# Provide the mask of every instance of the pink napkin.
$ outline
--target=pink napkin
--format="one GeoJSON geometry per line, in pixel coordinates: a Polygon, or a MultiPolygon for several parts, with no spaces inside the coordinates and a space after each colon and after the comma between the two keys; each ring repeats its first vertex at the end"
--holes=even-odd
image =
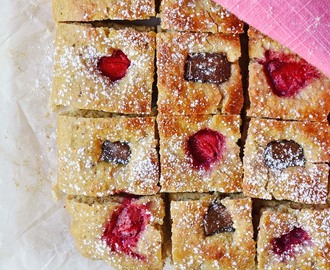
{"type": "Polygon", "coordinates": [[[323,72],[326,76],[330,78],[330,0],[233,0],[214,0],[245,22],[289,48],[300,56],[323,72]]]}

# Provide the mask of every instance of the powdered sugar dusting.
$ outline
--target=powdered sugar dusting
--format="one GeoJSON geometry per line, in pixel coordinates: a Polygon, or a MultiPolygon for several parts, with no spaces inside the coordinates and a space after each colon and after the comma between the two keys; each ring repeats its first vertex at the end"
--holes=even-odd
{"type": "Polygon", "coordinates": [[[173,256],[174,266],[178,269],[192,269],[203,268],[207,269],[212,266],[219,266],[234,269],[238,269],[238,265],[246,269],[254,269],[254,242],[252,238],[253,234],[251,219],[251,204],[250,199],[235,199],[228,198],[221,200],[221,204],[223,204],[231,214],[234,224],[235,232],[220,233],[210,236],[205,237],[203,226],[203,220],[209,206],[215,198],[214,196],[206,196],[199,200],[177,201],[172,201],[171,206],[171,215],[173,223],[172,231],[173,249],[173,256]],[[185,241],[181,241],[184,236],[185,241]]]}
{"type": "Polygon", "coordinates": [[[267,199],[275,198],[281,200],[291,200],[297,202],[310,204],[317,203],[326,203],[328,191],[328,180],[329,166],[325,163],[329,161],[329,143],[327,140],[329,132],[329,128],[326,123],[304,122],[291,122],[270,120],[252,119],[250,123],[244,154],[244,190],[249,196],[267,199]],[[265,165],[265,160],[266,148],[267,144],[275,140],[293,140],[302,146],[303,151],[306,158],[306,165],[285,166],[285,168],[271,168],[265,165]]]}
{"type": "Polygon", "coordinates": [[[178,1],[166,0],[161,2],[161,25],[163,29],[183,31],[211,32],[215,33],[219,32],[237,34],[243,32],[243,22],[239,21],[235,16],[231,14],[214,1],[208,0],[203,1],[197,0],[182,0],[178,1]]]}
{"type": "Polygon", "coordinates": [[[151,32],[147,33],[139,32],[130,28],[121,30],[102,28],[93,28],[88,26],[60,24],[57,31],[57,35],[54,77],[54,87],[52,102],[54,106],[68,106],[72,108],[108,111],[122,113],[151,113],[151,100],[154,66],[155,34],[151,32]],[[121,49],[127,56],[130,59],[131,63],[124,78],[115,82],[111,82],[108,77],[104,76],[98,71],[97,66],[98,61],[102,56],[111,55],[115,49],[121,49]]]}
{"type": "Polygon", "coordinates": [[[132,199],[134,204],[143,206],[148,205],[148,214],[150,218],[146,227],[139,237],[136,249],[139,254],[143,255],[146,259],[142,260],[127,256],[120,252],[111,252],[105,241],[102,240],[102,235],[105,229],[106,223],[111,219],[113,214],[123,202],[126,198],[114,196],[101,199],[81,196],[69,197],[67,201],[67,209],[72,218],[71,231],[74,236],[77,247],[83,255],[93,259],[102,259],[106,261],[111,265],[119,269],[123,267],[139,269],[144,269],[148,266],[154,269],[161,269],[163,265],[161,251],[162,236],[158,228],[163,224],[164,210],[164,205],[162,199],[158,196],[148,196],[137,199],[132,199]]]}
{"type": "Polygon", "coordinates": [[[160,181],[163,192],[181,192],[194,191],[203,192],[208,191],[237,192],[241,190],[242,168],[239,156],[239,149],[236,143],[239,138],[239,130],[240,118],[237,116],[221,116],[197,116],[193,117],[177,116],[158,116],[158,124],[160,137],[161,175],[160,181]],[[200,130],[206,128],[217,131],[224,136],[226,143],[224,147],[223,157],[219,161],[212,165],[210,170],[207,171],[201,168],[197,170],[194,168],[192,159],[187,153],[187,142],[190,136],[200,130]]]}
{"type": "Polygon", "coordinates": [[[330,266],[328,253],[329,247],[330,232],[328,228],[323,227],[323,223],[329,224],[328,217],[330,213],[328,209],[321,210],[309,209],[296,210],[282,206],[274,209],[268,209],[264,211],[261,218],[260,229],[258,239],[258,255],[259,267],[264,269],[275,268],[281,268],[285,267],[289,268],[296,267],[310,269],[314,267],[321,269],[326,269],[330,266]],[[279,255],[274,253],[272,243],[274,238],[277,238],[290,232],[294,227],[303,229],[308,235],[310,240],[303,245],[296,245],[290,254],[279,255]]]}
{"type": "Polygon", "coordinates": [[[249,66],[249,91],[250,107],[247,111],[247,115],[254,117],[261,117],[282,119],[295,120],[321,121],[326,122],[330,111],[330,103],[325,101],[330,99],[330,92],[326,89],[330,89],[330,79],[320,73],[318,77],[309,81],[296,96],[288,98],[284,97],[279,97],[272,93],[272,88],[266,77],[264,69],[259,62],[266,60],[265,55],[266,51],[271,51],[285,56],[298,62],[303,60],[298,55],[294,54],[288,49],[277,42],[265,36],[251,27],[249,33],[249,52],[251,60],[249,66]]]}
{"type": "Polygon", "coordinates": [[[114,118],[78,118],[62,116],[59,119],[58,141],[59,143],[59,176],[58,181],[60,189],[69,194],[82,194],[92,196],[103,196],[120,192],[124,192],[143,195],[150,194],[155,194],[158,190],[158,176],[159,172],[156,148],[157,144],[154,135],[154,118],[126,118],[122,117],[114,118]],[[117,141],[128,143],[130,147],[131,153],[128,164],[124,165],[104,162],[100,161],[101,151],[101,146],[104,140],[117,141]],[[140,130],[142,126],[145,130],[140,130]]]}
{"type": "Polygon", "coordinates": [[[88,1],[62,0],[58,0],[53,4],[54,16],[56,21],[92,21],[112,19],[113,20],[136,20],[147,19],[155,15],[155,0],[137,0],[109,2],[110,1],[94,1],[92,2],[88,1]]]}
{"type": "Polygon", "coordinates": [[[185,115],[194,114],[213,114],[219,112],[229,114],[239,114],[243,104],[243,97],[240,73],[238,63],[238,59],[240,55],[239,38],[217,34],[213,35],[205,33],[170,33],[158,33],[157,38],[157,59],[158,81],[157,85],[159,92],[158,100],[159,112],[162,114],[181,114],[185,115]],[[186,59],[188,54],[198,53],[220,53],[225,54],[229,62],[231,62],[231,75],[229,80],[220,84],[191,82],[184,80],[184,70],[186,59]]]}
{"type": "MultiPolygon", "coordinates": [[[[159,193],[159,177],[163,192],[206,192],[215,191],[229,193],[245,191],[248,196],[267,199],[289,200],[306,204],[326,203],[328,194],[328,182],[330,154],[329,126],[324,123],[288,122],[252,118],[244,158],[244,183],[242,183],[243,167],[239,155],[238,141],[240,137],[240,113],[243,101],[241,78],[238,62],[241,53],[238,35],[242,30],[243,24],[235,17],[211,1],[183,0],[164,0],[161,7],[162,27],[169,30],[194,31],[189,33],[165,32],[158,33],[158,69],[159,111],[158,122],[160,163],[158,157],[154,118],[146,117],[120,117],[108,114],[94,118],[59,116],[59,188],[68,194],[81,195],[76,197],[69,196],[68,209],[72,217],[72,231],[81,253],[89,258],[102,259],[119,268],[144,268],[155,262],[151,269],[162,268],[162,239],[160,231],[164,215],[164,205],[159,204],[160,196],[138,198],[155,206],[149,211],[151,224],[140,238],[137,250],[149,256],[147,265],[117,252],[111,252],[101,237],[106,222],[125,196],[108,196],[123,193],[146,195],[159,193]],[[184,63],[188,53],[204,53],[223,52],[231,63],[231,75],[230,81],[220,85],[198,82],[190,83],[183,80],[184,63]],[[187,153],[187,138],[200,130],[208,128],[222,133],[225,138],[224,155],[208,171],[203,168],[194,168],[192,158],[187,153]],[[265,147],[271,140],[296,140],[303,148],[307,163],[293,164],[287,161],[273,168],[265,166],[265,147]],[[110,164],[100,161],[100,147],[104,139],[114,141],[125,141],[132,151],[132,155],[127,165],[110,164]],[[220,35],[219,31],[231,35],[220,35]],[[229,115],[209,115],[220,113],[229,115]]],[[[155,33],[140,32],[131,28],[97,28],[90,25],[68,24],[59,24],[56,45],[53,104],[57,107],[66,106],[69,110],[82,109],[128,114],[151,114],[151,90],[154,74],[155,33]],[[131,62],[125,77],[117,82],[112,82],[97,69],[98,60],[103,56],[110,55],[117,49],[123,50],[131,62]]],[[[196,268],[210,268],[255,269],[255,245],[253,238],[251,199],[228,197],[222,200],[233,216],[235,232],[205,237],[201,224],[205,213],[215,196],[211,198],[171,203],[173,254],[174,266],[179,269],[196,268]]],[[[303,266],[316,266],[314,250],[323,251],[320,262],[328,265],[329,243],[322,239],[329,239],[329,213],[325,211],[326,215],[302,210],[300,216],[290,223],[289,227],[300,225],[313,234],[312,245],[295,247],[294,252],[313,256],[299,259],[303,266]]],[[[298,97],[297,104],[279,101],[280,110],[291,113],[287,118],[296,120],[307,119],[313,121],[323,119],[326,114],[327,81],[321,79],[309,88],[310,92],[319,86],[321,95],[312,97],[311,104],[317,104],[323,110],[317,115],[311,110],[304,116],[299,107],[305,98],[305,94],[298,97]],[[289,103],[292,110],[287,110],[289,103]]],[[[262,88],[266,85],[260,68],[254,58],[250,67],[252,98],[263,103],[272,99],[271,93],[262,93],[262,88]]],[[[109,16],[117,6],[124,8],[111,18],[132,17],[132,12],[139,13],[125,2],[119,2],[109,8],[95,7],[95,16],[109,16]]],[[[272,224],[265,229],[275,231],[276,237],[282,235],[281,226],[272,224]]],[[[95,20],[90,12],[84,11],[82,20],[95,20]]],[[[251,105],[258,113],[252,116],[265,116],[260,113],[266,108],[251,105]]],[[[272,42],[263,39],[263,49],[274,46],[272,42]]],[[[286,262],[294,264],[296,258],[286,257],[286,262]]],[[[275,115],[265,117],[286,118],[287,114],[275,115]]],[[[149,7],[141,5],[141,11],[149,13],[149,7]]],[[[276,223],[280,218],[272,215],[271,222],[276,223]]],[[[260,245],[260,252],[266,251],[267,247],[260,245]]],[[[273,256],[276,264],[283,260],[273,256]]]]}

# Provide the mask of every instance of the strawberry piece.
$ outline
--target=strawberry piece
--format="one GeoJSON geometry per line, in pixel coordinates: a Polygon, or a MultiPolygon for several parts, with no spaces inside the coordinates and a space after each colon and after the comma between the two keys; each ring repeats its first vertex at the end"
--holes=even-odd
{"type": "Polygon", "coordinates": [[[203,129],[194,134],[190,136],[187,142],[187,154],[192,158],[194,167],[198,169],[202,168],[206,170],[210,168],[212,164],[216,162],[221,159],[223,153],[225,142],[225,137],[218,132],[210,129],[203,129]]]}
{"type": "Polygon", "coordinates": [[[97,69],[105,76],[109,78],[112,82],[114,82],[123,78],[126,74],[126,72],[131,63],[130,61],[124,53],[120,50],[116,50],[111,56],[104,56],[100,58],[97,65],[97,69]]]}
{"type": "Polygon", "coordinates": [[[301,228],[294,227],[289,233],[285,234],[278,238],[274,238],[272,242],[273,248],[273,252],[278,255],[283,255],[281,254],[292,256],[293,254],[294,247],[298,245],[303,245],[307,244],[310,240],[310,238],[307,232],[301,228]]]}
{"type": "Polygon", "coordinates": [[[294,57],[289,55],[283,54],[279,54],[269,51],[265,53],[266,60],[258,62],[263,65],[265,74],[274,94],[280,97],[292,97],[298,94],[302,88],[304,88],[311,80],[315,78],[319,78],[319,73],[316,68],[315,68],[302,59],[298,61],[293,58],[294,57]]]}
{"type": "Polygon", "coordinates": [[[113,213],[109,221],[107,222],[106,227],[101,239],[105,241],[109,247],[111,251],[121,253],[121,252],[131,256],[135,258],[143,260],[145,257],[132,251],[132,248],[136,247],[138,241],[141,234],[145,229],[150,219],[150,214],[148,214],[148,210],[150,203],[144,205],[140,205],[134,204],[135,198],[126,198],[123,202],[113,213]]]}

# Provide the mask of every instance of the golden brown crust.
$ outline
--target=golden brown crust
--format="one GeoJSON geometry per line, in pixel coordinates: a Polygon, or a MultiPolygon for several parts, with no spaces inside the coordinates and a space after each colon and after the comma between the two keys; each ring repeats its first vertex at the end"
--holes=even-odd
{"type": "Polygon", "coordinates": [[[328,191],[328,182],[329,166],[325,163],[330,161],[330,143],[329,139],[330,133],[330,128],[327,123],[305,122],[294,122],[270,120],[258,119],[251,119],[244,151],[244,176],[243,185],[244,193],[249,196],[266,199],[271,199],[274,197],[279,200],[291,200],[297,202],[310,204],[321,203],[326,203],[328,191]],[[268,143],[275,140],[292,140],[299,144],[303,147],[306,160],[306,165],[301,167],[289,167],[285,169],[271,169],[265,165],[264,155],[264,151],[268,143]]]}
{"type": "MultiPolygon", "coordinates": [[[[280,98],[273,94],[260,63],[267,50],[288,54],[292,52],[254,29],[249,30],[249,50],[251,61],[249,67],[249,86],[250,106],[247,115],[264,119],[251,119],[244,155],[244,176],[237,143],[240,138],[240,112],[244,103],[240,70],[238,61],[241,54],[238,33],[242,32],[242,23],[210,0],[185,0],[181,1],[163,0],[161,13],[163,29],[197,32],[162,32],[157,35],[158,99],[158,124],[160,141],[160,163],[158,157],[154,117],[111,117],[110,113],[97,113],[101,111],[128,114],[152,114],[151,103],[156,36],[154,32],[141,32],[127,27],[96,28],[89,25],[59,23],[57,29],[54,86],[51,102],[53,106],[87,110],[88,117],[60,116],[58,122],[58,142],[59,150],[58,187],[68,194],[67,209],[72,218],[71,232],[82,255],[89,258],[104,260],[117,269],[163,269],[162,249],[163,237],[161,229],[165,212],[161,196],[147,196],[136,199],[139,204],[151,203],[151,220],[135,251],[147,257],[145,261],[112,252],[101,239],[106,222],[123,200],[120,196],[107,197],[121,192],[143,195],[159,193],[159,162],[161,166],[161,192],[170,192],[172,226],[173,260],[175,269],[255,269],[255,245],[253,238],[251,198],[228,197],[220,201],[233,216],[235,232],[205,237],[202,222],[210,203],[218,196],[209,194],[213,191],[228,193],[244,192],[248,196],[270,200],[276,199],[281,201],[263,201],[263,205],[272,206],[282,204],[279,208],[265,210],[262,215],[258,240],[258,269],[298,268],[303,269],[330,269],[330,209],[312,210],[313,204],[326,208],[329,195],[330,129],[327,119],[330,109],[330,80],[323,75],[312,81],[295,98],[280,98]],[[225,53],[231,64],[231,78],[221,85],[184,81],[184,65],[188,54],[197,52],[225,53]],[[215,129],[226,137],[225,157],[208,172],[194,168],[192,160],[187,154],[187,138],[203,128],[215,129]],[[281,170],[271,170],[264,163],[264,149],[270,141],[283,139],[294,140],[303,147],[307,163],[304,167],[291,167],[281,170]],[[271,249],[270,240],[290,231],[293,226],[304,227],[312,237],[312,246],[291,260],[282,262],[271,249]],[[93,74],[97,57],[110,53],[115,49],[122,49],[134,63],[125,78],[114,84],[110,84],[99,75],[93,74]],[[106,139],[113,141],[129,141],[132,153],[129,165],[115,165],[100,161],[102,142],[106,139]],[[310,121],[317,122],[300,122],[276,121],[268,118],[310,121]],[[296,210],[288,209],[297,203],[301,203],[296,210]],[[216,32],[232,33],[227,36],[216,32]],[[187,194],[173,192],[196,192],[187,194]]],[[[75,1],[54,0],[54,18],[58,21],[89,21],[109,19],[144,19],[154,14],[154,1],[130,0],[130,9],[116,1],[96,1],[87,1],[85,6],[75,1]],[[147,1],[153,10],[142,8],[147,1]]]]}
{"type": "Polygon", "coordinates": [[[241,77],[238,61],[241,54],[239,38],[230,35],[199,33],[177,33],[157,33],[157,59],[158,81],[157,85],[159,93],[158,98],[158,107],[160,114],[214,114],[220,112],[226,114],[239,114],[243,105],[243,97],[241,77]],[[226,53],[229,62],[231,62],[231,76],[228,81],[221,84],[193,82],[186,81],[184,78],[184,69],[186,58],[188,54],[197,52],[226,53]]]}
{"type": "Polygon", "coordinates": [[[161,27],[164,29],[180,31],[207,32],[217,33],[217,32],[237,34],[243,32],[244,23],[238,19],[235,15],[231,14],[218,4],[211,0],[185,0],[181,1],[171,0],[163,0],[161,3],[161,27]]]}
{"type": "Polygon", "coordinates": [[[112,19],[113,20],[136,20],[147,19],[155,15],[155,0],[127,0],[123,1],[111,0],[83,0],[79,1],[75,0],[53,0],[53,14],[54,20],[58,22],[69,21],[92,21],[112,19]]]}
{"type": "Polygon", "coordinates": [[[159,115],[157,120],[160,138],[161,186],[161,192],[206,192],[210,191],[231,192],[238,192],[242,190],[242,165],[239,156],[239,149],[237,142],[240,137],[240,123],[241,121],[239,116],[223,116],[219,115],[211,116],[171,116],[159,115]],[[211,170],[206,172],[201,169],[197,169],[193,167],[192,159],[187,155],[186,148],[186,144],[189,137],[198,131],[205,128],[220,132],[225,138],[225,149],[222,160],[214,164],[214,166],[211,170]]]}
{"type": "Polygon", "coordinates": [[[330,209],[318,210],[309,209],[295,210],[286,207],[282,207],[279,209],[268,209],[263,212],[259,226],[258,243],[258,269],[330,269],[330,257],[329,253],[330,243],[330,233],[329,229],[330,223],[330,209]],[[295,227],[301,228],[307,232],[310,238],[310,243],[303,247],[298,248],[298,251],[294,255],[289,258],[284,260],[277,254],[273,252],[271,243],[273,239],[281,236],[291,231],[295,227]]]}
{"type": "Polygon", "coordinates": [[[159,173],[158,157],[156,149],[158,143],[155,138],[155,118],[151,117],[139,118],[118,117],[114,118],[80,118],[63,116],[59,116],[58,121],[58,146],[59,150],[58,177],[58,185],[61,190],[68,194],[95,196],[103,196],[123,192],[141,195],[148,195],[157,193],[159,189],[158,185],[159,173]],[[102,152],[102,144],[104,140],[128,142],[130,147],[131,153],[128,164],[124,165],[100,161],[100,157],[102,152]]]}
{"type": "MultiPolygon", "coordinates": [[[[286,54],[293,54],[290,50],[271,38],[263,34],[254,28],[253,27],[249,27],[248,33],[249,39],[249,45],[248,43],[249,49],[249,56],[251,60],[263,59],[266,51],[269,50],[282,52],[286,54]]],[[[296,54],[295,57],[299,58],[296,54]]]]}
{"type": "Polygon", "coordinates": [[[137,199],[134,203],[138,205],[149,205],[148,213],[151,215],[149,223],[140,237],[137,246],[133,251],[145,257],[145,260],[136,259],[122,253],[111,252],[106,243],[101,238],[105,229],[106,223],[110,218],[112,214],[121,203],[123,199],[122,197],[108,197],[101,200],[81,196],[77,197],[68,197],[66,207],[71,217],[71,232],[75,240],[76,246],[83,256],[91,259],[104,260],[117,269],[163,269],[162,248],[163,236],[160,228],[163,223],[165,213],[163,200],[158,196],[147,196],[137,199]]]}
{"type": "Polygon", "coordinates": [[[314,79],[305,86],[298,94],[293,97],[279,97],[274,94],[268,82],[262,65],[258,62],[265,59],[265,53],[269,50],[286,54],[298,60],[302,59],[288,50],[277,42],[264,35],[252,28],[249,31],[249,52],[251,60],[249,67],[249,91],[250,107],[247,112],[248,115],[254,117],[260,117],[297,120],[322,121],[326,122],[330,111],[330,97],[330,80],[320,73],[320,77],[314,79]]]}
{"type": "Polygon", "coordinates": [[[175,269],[235,269],[239,266],[239,269],[255,269],[255,243],[253,239],[253,230],[251,213],[252,211],[252,204],[251,199],[247,198],[232,199],[228,198],[222,199],[221,202],[227,209],[231,215],[234,224],[235,232],[231,233],[221,233],[206,237],[203,228],[203,220],[206,212],[211,203],[215,200],[216,196],[206,196],[199,200],[189,201],[175,201],[171,202],[172,236],[173,250],[172,248],[173,261],[175,269]]]}
{"type": "Polygon", "coordinates": [[[53,91],[51,99],[51,103],[53,107],[60,107],[64,106],[74,109],[99,110],[103,111],[130,114],[151,114],[152,86],[154,78],[155,32],[140,32],[132,28],[121,29],[107,28],[95,28],[87,24],[67,24],[61,23],[57,25],[56,42],[56,51],[54,68],[53,91]],[[102,75],[97,69],[97,63],[100,57],[113,54],[114,50],[122,50],[132,62],[127,70],[125,77],[115,82],[111,82],[107,77],[102,75]]]}

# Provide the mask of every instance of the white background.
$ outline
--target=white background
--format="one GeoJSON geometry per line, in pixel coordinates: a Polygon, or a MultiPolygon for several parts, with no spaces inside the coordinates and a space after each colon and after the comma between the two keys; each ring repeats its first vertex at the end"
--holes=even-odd
{"type": "Polygon", "coordinates": [[[57,269],[70,270],[81,269],[109,269],[108,265],[102,262],[85,259],[77,252],[72,238],[69,232],[70,219],[63,206],[63,201],[55,202],[52,197],[52,185],[55,181],[56,161],[56,115],[51,113],[49,107],[49,99],[51,87],[54,35],[55,26],[51,16],[51,0],[0,0],[0,269],[11,270],[57,269]]]}

